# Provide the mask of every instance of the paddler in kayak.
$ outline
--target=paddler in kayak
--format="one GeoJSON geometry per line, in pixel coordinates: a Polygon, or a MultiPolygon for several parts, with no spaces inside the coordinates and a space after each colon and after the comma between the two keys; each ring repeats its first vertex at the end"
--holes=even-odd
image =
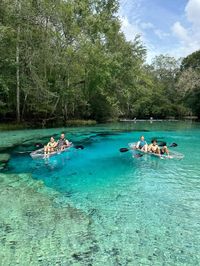
{"type": "Polygon", "coordinates": [[[71,141],[70,143],[66,138],[65,140],[65,135],[66,134],[62,133],[59,140],[57,142],[57,149],[61,151],[70,146],[71,145],[71,141]]]}
{"type": "Polygon", "coordinates": [[[147,152],[148,150],[148,145],[146,141],[145,140],[144,136],[141,136],[139,141],[137,143],[135,147],[135,148],[140,150],[144,152],[147,152]]]}
{"type": "Polygon", "coordinates": [[[166,145],[166,143],[162,143],[165,145],[161,147],[158,146],[157,141],[155,138],[153,141],[152,139],[152,143],[148,146],[148,152],[154,153],[160,155],[160,156],[165,155],[165,154],[169,156],[169,151],[166,145]]]}
{"type": "Polygon", "coordinates": [[[163,142],[164,146],[160,147],[160,154],[162,155],[167,154],[169,157],[169,151],[165,142],[164,144],[163,142]]]}
{"type": "Polygon", "coordinates": [[[160,154],[160,149],[157,143],[157,141],[155,138],[153,141],[152,139],[152,143],[148,146],[148,152],[155,153],[155,154],[159,154],[160,156],[161,152],[160,154]]]}
{"type": "Polygon", "coordinates": [[[44,146],[44,154],[46,155],[56,150],[57,144],[57,143],[54,138],[55,137],[51,137],[50,140],[46,146],[44,146]]]}

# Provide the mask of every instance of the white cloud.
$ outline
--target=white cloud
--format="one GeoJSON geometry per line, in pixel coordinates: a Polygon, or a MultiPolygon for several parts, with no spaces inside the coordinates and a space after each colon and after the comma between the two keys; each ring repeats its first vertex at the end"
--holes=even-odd
{"type": "Polygon", "coordinates": [[[143,42],[147,49],[147,62],[151,62],[151,59],[155,56],[159,54],[168,54],[177,58],[186,56],[191,53],[199,49],[200,49],[200,30],[199,32],[200,24],[200,0],[187,0],[187,4],[186,4],[182,18],[185,19],[184,23],[179,21],[175,21],[171,28],[171,32],[169,31],[170,29],[161,30],[162,24],[158,25],[154,24],[150,21],[144,20],[145,18],[142,14],[141,10],[144,5],[142,4],[144,0],[120,0],[120,6],[119,15],[121,22],[122,27],[120,28],[125,35],[128,41],[133,41],[136,35],[140,34],[142,42],[143,42]],[[175,42],[174,36],[177,40],[175,42]]]}
{"type": "Polygon", "coordinates": [[[154,24],[149,21],[145,21],[141,19],[141,9],[143,5],[143,0],[120,0],[119,19],[120,17],[121,25],[121,29],[122,31],[125,35],[127,40],[132,42],[138,33],[141,37],[141,41],[143,42],[147,49],[147,62],[150,63],[152,59],[153,58],[158,54],[162,53],[163,51],[162,47],[155,47],[152,42],[147,36],[147,31],[149,35],[150,31],[152,31],[152,36],[155,35],[160,39],[164,39],[169,36],[169,34],[164,32],[157,28],[154,24]]]}
{"type": "Polygon", "coordinates": [[[170,26],[162,31],[163,25],[161,20],[159,24],[154,24],[150,21],[146,20],[144,8],[144,4],[146,0],[120,0],[120,5],[119,16],[121,21],[122,27],[122,31],[126,35],[127,40],[132,41],[138,33],[141,37],[141,39],[147,48],[148,53],[147,56],[147,61],[150,62],[152,58],[156,55],[163,53],[168,54],[177,58],[186,56],[191,53],[199,49],[200,49],[200,0],[187,0],[183,14],[179,14],[182,20],[177,19],[177,21],[171,22],[171,33],[170,30],[170,26]]]}
{"type": "Polygon", "coordinates": [[[129,41],[133,41],[137,34],[142,35],[142,32],[139,27],[135,24],[130,23],[127,17],[120,17],[121,23],[121,29],[124,34],[125,34],[127,40],[129,41]]]}
{"type": "Polygon", "coordinates": [[[136,20],[138,18],[140,11],[141,5],[143,0],[119,0],[120,7],[119,10],[119,16],[122,17],[130,17],[134,20],[136,20]]]}
{"type": "Polygon", "coordinates": [[[142,22],[141,24],[141,28],[145,30],[148,29],[154,29],[154,25],[152,23],[148,22],[142,22]]]}
{"type": "Polygon", "coordinates": [[[187,29],[184,28],[178,20],[177,23],[176,21],[172,27],[172,30],[175,36],[177,36],[180,40],[184,42],[188,42],[190,38],[188,35],[188,33],[187,29]]]}
{"type": "Polygon", "coordinates": [[[121,29],[122,31],[125,35],[127,40],[129,41],[133,41],[137,34],[138,36],[138,33],[141,37],[143,41],[144,37],[144,33],[142,29],[139,25],[139,21],[138,16],[141,4],[141,0],[121,0],[119,1],[120,3],[119,16],[121,23],[121,29]],[[131,22],[130,20],[131,17],[131,22]]]}
{"type": "Polygon", "coordinates": [[[163,31],[159,29],[155,29],[154,31],[155,35],[159,37],[159,39],[163,40],[164,39],[170,35],[170,34],[163,31]]]}
{"type": "Polygon", "coordinates": [[[192,23],[194,27],[196,27],[200,26],[200,0],[189,0],[185,8],[185,10],[188,21],[192,23]]]}
{"type": "Polygon", "coordinates": [[[156,49],[154,47],[146,38],[144,30],[142,28],[140,23],[136,20],[132,23],[130,22],[126,16],[122,17],[120,17],[121,25],[121,29],[122,31],[125,35],[127,40],[129,41],[133,41],[136,36],[136,35],[140,35],[141,39],[141,40],[147,48],[148,50],[146,61],[149,63],[150,63],[152,58],[155,57],[156,53],[156,49]]]}
{"type": "Polygon", "coordinates": [[[148,30],[152,30],[152,34],[153,33],[162,40],[169,36],[169,33],[165,33],[165,32],[155,28],[155,27],[152,23],[148,22],[141,22],[140,20],[136,19],[131,23],[127,17],[123,16],[124,17],[120,17],[121,25],[121,29],[122,31],[125,35],[127,40],[129,41],[133,41],[137,34],[141,36],[141,40],[146,47],[147,49],[147,56],[146,61],[151,64],[152,59],[157,55],[163,53],[162,47],[158,48],[154,46],[150,40],[146,37],[145,31],[148,30]]]}
{"type": "Polygon", "coordinates": [[[178,54],[182,56],[186,56],[191,53],[195,51],[200,49],[200,33],[199,29],[200,25],[200,0],[188,0],[188,2],[185,8],[185,15],[188,23],[190,23],[190,27],[184,27],[179,21],[175,22],[173,26],[172,27],[172,31],[179,41],[180,46],[177,50],[178,54]]]}

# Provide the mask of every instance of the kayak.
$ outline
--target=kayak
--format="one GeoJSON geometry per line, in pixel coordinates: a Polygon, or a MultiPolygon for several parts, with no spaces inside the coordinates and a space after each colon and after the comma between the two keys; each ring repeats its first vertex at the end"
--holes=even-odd
{"type": "Polygon", "coordinates": [[[30,153],[30,156],[34,159],[48,158],[52,156],[60,154],[69,150],[72,146],[71,144],[70,146],[65,148],[66,149],[61,150],[57,150],[48,154],[45,155],[44,152],[44,148],[39,149],[30,153]]]}
{"type": "Polygon", "coordinates": [[[129,143],[128,145],[131,150],[138,153],[142,155],[146,155],[145,154],[155,157],[157,157],[163,159],[175,159],[180,160],[184,158],[184,155],[181,153],[174,151],[169,150],[169,155],[165,154],[163,154],[161,155],[150,152],[145,152],[138,149],[136,149],[136,143],[129,143]]]}

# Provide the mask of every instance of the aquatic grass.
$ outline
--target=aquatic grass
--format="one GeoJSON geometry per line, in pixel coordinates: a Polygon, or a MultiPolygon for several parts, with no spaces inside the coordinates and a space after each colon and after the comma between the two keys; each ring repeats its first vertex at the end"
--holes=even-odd
{"type": "Polygon", "coordinates": [[[75,120],[67,120],[65,124],[68,126],[85,126],[96,125],[97,123],[97,121],[93,120],[83,120],[79,119],[81,120],[75,119],[77,120],[73,119],[75,120]]]}
{"type": "Polygon", "coordinates": [[[58,193],[45,187],[43,182],[33,180],[30,175],[6,175],[0,174],[0,192],[1,196],[0,217],[0,255],[2,265],[54,265],[58,264],[67,265],[74,265],[80,261],[85,265],[93,264],[92,256],[95,250],[98,251],[97,243],[92,232],[90,230],[91,219],[85,213],[69,204],[69,200],[58,193]]]}
{"type": "Polygon", "coordinates": [[[24,123],[0,123],[0,131],[15,130],[26,129],[31,128],[30,124],[24,123]]]}

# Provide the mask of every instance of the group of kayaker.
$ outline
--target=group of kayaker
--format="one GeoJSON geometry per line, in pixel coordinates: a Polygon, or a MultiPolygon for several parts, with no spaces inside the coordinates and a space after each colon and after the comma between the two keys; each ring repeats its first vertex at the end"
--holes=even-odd
{"type": "Polygon", "coordinates": [[[45,155],[50,154],[50,153],[58,150],[59,151],[61,151],[70,146],[71,144],[66,138],[65,140],[65,135],[66,134],[62,133],[58,141],[55,140],[53,136],[50,139],[50,140],[46,146],[44,146],[44,153],[45,155]]]}
{"type": "Polygon", "coordinates": [[[144,137],[145,136],[141,136],[139,141],[136,143],[135,148],[144,152],[148,152],[153,153],[160,155],[166,154],[169,155],[169,151],[166,145],[162,146],[164,147],[159,147],[158,143],[157,145],[157,141],[156,139],[152,140],[150,144],[148,144],[144,137]]]}
{"type": "MultiPolygon", "coordinates": [[[[156,139],[152,140],[150,144],[148,144],[144,137],[145,136],[141,136],[139,141],[138,141],[134,147],[134,149],[140,150],[141,151],[147,153],[147,152],[156,154],[161,155],[165,154],[169,155],[169,151],[166,145],[164,145],[161,147],[159,147],[159,146],[156,139]]],[[[50,139],[50,140],[46,146],[44,146],[44,154],[47,155],[55,151],[62,151],[66,148],[67,148],[72,144],[66,138],[65,140],[65,135],[66,134],[62,133],[58,141],[55,140],[53,136],[50,139]]]]}

